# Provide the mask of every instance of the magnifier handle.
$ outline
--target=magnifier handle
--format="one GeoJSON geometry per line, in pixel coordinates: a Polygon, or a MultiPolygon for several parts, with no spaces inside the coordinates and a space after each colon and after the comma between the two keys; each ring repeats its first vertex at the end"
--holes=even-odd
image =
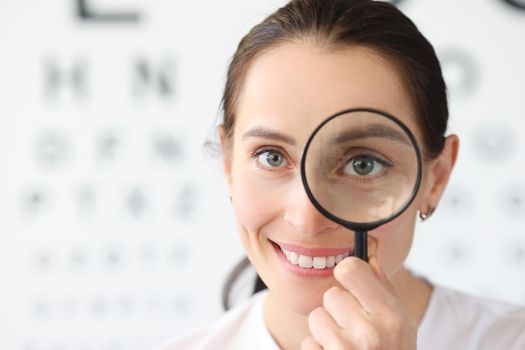
{"type": "Polygon", "coordinates": [[[354,256],[355,256],[367,262],[368,262],[367,247],[367,231],[355,231],[355,237],[354,256]]]}

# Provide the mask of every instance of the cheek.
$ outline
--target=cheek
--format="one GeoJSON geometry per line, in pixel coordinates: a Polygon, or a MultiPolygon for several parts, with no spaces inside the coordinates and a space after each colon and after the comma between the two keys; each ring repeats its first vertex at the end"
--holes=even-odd
{"type": "Polygon", "coordinates": [[[249,169],[238,169],[232,188],[233,205],[238,224],[245,228],[249,232],[259,232],[261,228],[278,214],[279,208],[279,196],[260,179],[249,169]]]}
{"type": "Polygon", "coordinates": [[[403,264],[410,250],[412,244],[415,224],[415,209],[411,206],[401,215],[392,221],[369,233],[373,238],[377,240],[377,257],[387,276],[393,275],[403,264]]]}

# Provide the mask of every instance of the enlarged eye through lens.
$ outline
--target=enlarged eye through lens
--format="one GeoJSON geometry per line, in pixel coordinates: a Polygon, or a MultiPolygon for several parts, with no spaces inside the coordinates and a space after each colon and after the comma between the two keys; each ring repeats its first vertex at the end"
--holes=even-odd
{"type": "Polygon", "coordinates": [[[372,159],[368,158],[362,158],[358,159],[354,159],[348,164],[353,166],[349,169],[351,173],[353,172],[358,175],[364,176],[369,175],[373,175],[377,173],[382,170],[382,166],[379,164],[375,168],[374,166],[376,162],[372,159]]]}
{"type": "Polygon", "coordinates": [[[345,165],[344,172],[347,174],[354,176],[373,176],[378,174],[385,170],[388,167],[392,167],[392,165],[385,161],[376,157],[369,155],[360,155],[352,157],[345,165]]]}
{"type": "Polygon", "coordinates": [[[385,113],[369,109],[349,109],[337,113],[324,120],[311,134],[305,146],[301,162],[301,174],[308,196],[319,211],[329,218],[348,228],[356,230],[373,229],[399,215],[412,201],[419,186],[421,167],[421,159],[415,138],[401,121],[385,113]]]}

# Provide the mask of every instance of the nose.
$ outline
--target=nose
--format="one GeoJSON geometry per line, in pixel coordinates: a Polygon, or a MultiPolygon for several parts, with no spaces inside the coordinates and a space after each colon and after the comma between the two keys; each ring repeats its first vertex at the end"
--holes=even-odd
{"type": "Polygon", "coordinates": [[[300,179],[298,179],[293,185],[288,197],[284,212],[284,220],[297,232],[306,235],[314,235],[330,231],[338,227],[338,224],[328,219],[317,210],[310,200],[306,192],[300,179]]]}

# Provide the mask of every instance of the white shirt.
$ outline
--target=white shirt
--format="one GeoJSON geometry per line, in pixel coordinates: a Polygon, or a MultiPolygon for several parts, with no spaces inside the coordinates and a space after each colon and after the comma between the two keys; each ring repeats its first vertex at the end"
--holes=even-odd
{"type": "MultiPolygon", "coordinates": [[[[445,287],[434,286],[427,309],[422,320],[418,331],[417,348],[422,350],[525,350],[525,307],[468,295],[445,287]]],[[[265,326],[263,316],[263,304],[268,291],[264,290],[254,295],[244,303],[229,310],[211,327],[175,340],[169,341],[157,350],[278,350],[280,350],[265,326]]]]}

